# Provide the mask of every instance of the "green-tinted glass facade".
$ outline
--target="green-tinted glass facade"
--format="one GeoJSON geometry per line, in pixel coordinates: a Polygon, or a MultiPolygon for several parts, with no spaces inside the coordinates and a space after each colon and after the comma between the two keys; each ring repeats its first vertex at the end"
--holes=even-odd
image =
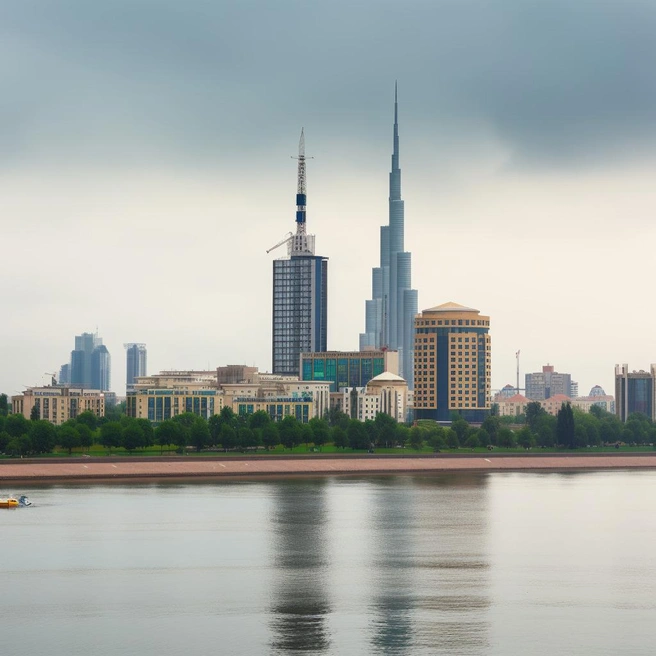
{"type": "Polygon", "coordinates": [[[302,362],[301,371],[302,380],[309,381],[319,381],[330,382],[330,392],[336,392],[345,387],[363,387],[373,378],[385,372],[385,358],[381,356],[380,352],[344,353],[343,355],[349,357],[340,357],[339,353],[315,353],[302,354],[301,358],[302,362]]]}

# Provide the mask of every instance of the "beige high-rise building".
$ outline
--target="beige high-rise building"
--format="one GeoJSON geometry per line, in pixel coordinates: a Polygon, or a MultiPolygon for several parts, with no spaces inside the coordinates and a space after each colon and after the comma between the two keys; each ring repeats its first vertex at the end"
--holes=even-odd
{"type": "Polygon", "coordinates": [[[416,419],[431,419],[439,421],[450,421],[452,412],[458,412],[466,421],[481,422],[490,406],[491,376],[491,342],[489,333],[490,317],[482,315],[478,310],[450,302],[423,311],[415,319],[414,373],[414,409],[416,419]]]}

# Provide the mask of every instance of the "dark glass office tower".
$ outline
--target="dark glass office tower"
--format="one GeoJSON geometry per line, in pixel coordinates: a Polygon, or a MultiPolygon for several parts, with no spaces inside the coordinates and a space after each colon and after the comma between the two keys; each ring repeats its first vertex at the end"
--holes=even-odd
{"type": "Polygon", "coordinates": [[[126,390],[131,390],[137,377],[147,376],[147,352],[146,345],[141,343],[126,343],[124,346],[126,350],[126,390]]]}
{"type": "Polygon", "coordinates": [[[314,255],[314,235],[306,234],[306,200],[305,153],[304,134],[302,130],[299,145],[298,168],[298,186],[296,198],[296,231],[273,248],[287,244],[288,256],[273,261],[273,315],[272,338],[272,373],[288,375],[300,375],[300,353],[327,350],[327,258],[314,255]]]}

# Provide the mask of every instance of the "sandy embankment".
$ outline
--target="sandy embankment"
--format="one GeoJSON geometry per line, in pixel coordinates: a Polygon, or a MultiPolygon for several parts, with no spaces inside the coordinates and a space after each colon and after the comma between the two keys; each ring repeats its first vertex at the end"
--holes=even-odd
{"type": "Polygon", "coordinates": [[[489,455],[414,457],[377,456],[365,457],[326,457],[288,458],[282,457],[166,458],[96,458],[45,460],[16,460],[0,462],[0,482],[101,482],[143,479],[176,479],[199,478],[262,477],[294,475],[341,475],[450,472],[461,471],[549,471],[656,468],[656,453],[622,455],[608,453],[593,455],[546,454],[542,455],[489,455]]]}

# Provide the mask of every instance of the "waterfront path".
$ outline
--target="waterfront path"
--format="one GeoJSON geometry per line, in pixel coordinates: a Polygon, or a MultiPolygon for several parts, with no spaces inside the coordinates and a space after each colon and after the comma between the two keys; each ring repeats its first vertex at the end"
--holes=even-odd
{"type": "Polygon", "coordinates": [[[178,456],[148,457],[102,457],[25,459],[0,461],[0,482],[56,482],[60,481],[81,482],[139,479],[257,477],[300,475],[343,475],[452,472],[457,471],[552,471],[656,468],[656,452],[636,454],[599,453],[594,455],[582,454],[469,454],[439,454],[432,456],[337,456],[331,455],[293,456],[225,456],[182,457],[178,456]]]}

